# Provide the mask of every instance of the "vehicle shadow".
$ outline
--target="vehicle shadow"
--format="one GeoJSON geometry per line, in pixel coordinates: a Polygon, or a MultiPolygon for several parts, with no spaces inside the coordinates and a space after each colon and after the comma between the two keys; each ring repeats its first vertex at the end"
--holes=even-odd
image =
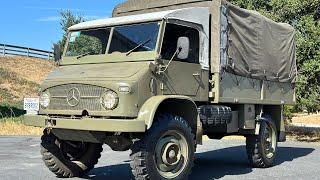
{"type": "MultiPolygon", "coordinates": [[[[238,147],[233,147],[219,150],[206,152],[198,154],[195,163],[192,174],[191,173],[190,179],[201,179],[205,180],[218,179],[223,177],[227,175],[236,175],[247,174],[252,172],[253,168],[249,166],[249,163],[247,157],[245,146],[236,146],[238,147]]],[[[275,164],[277,166],[285,162],[289,162],[312,153],[316,149],[310,148],[306,148],[284,147],[279,147],[277,157],[275,164]]]]}
{"type": "MultiPolygon", "coordinates": [[[[204,152],[196,154],[195,164],[189,179],[198,179],[205,180],[218,179],[223,177],[227,175],[238,175],[251,173],[253,169],[249,166],[246,153],[245,146],[236,146],[238,147],[233,147],[211,151],[204,152]]],[[[110,180],[129,179],[133,179],[129,163],[126,161],[121,164],[96,168],[89,173],[87,177],[83,177],[86,179],[106,179],[110,180]]],[[[277,159],[275,164],[279,165],[285,162],[289,162],[312,153],[316,149],[310,148],[282,147],[279,147],[277,159]]]]}

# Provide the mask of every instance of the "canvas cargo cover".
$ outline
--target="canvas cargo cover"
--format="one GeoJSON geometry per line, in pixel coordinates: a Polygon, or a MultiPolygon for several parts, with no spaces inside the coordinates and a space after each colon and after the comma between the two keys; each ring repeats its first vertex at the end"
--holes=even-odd
{"type": "Polygon", "coordinates": [[[212,12],[211,31],[218,31],[224,26],[223,18],[227,21],[225,25],[226,28],[225,43],[223,38],[219,38],[213,35],[222,34],[225,32],[211,32],[211,71],[216,71],[224,68],[229,72],[242,76],[265,80],[289,83],[295,83],[297,73],[295,47],[295,29],[288,24],[282,23],[277,23],[263,16],[256,12],[243,9],[233,5],[224,0],[129,0],[121,4],[114,9],[113,16],[121,16],[159,11],[199,6],[202,7],[211,7],[212,12]],[[220,8],[222,12],[223,7],[214,7],[221,4],[227,9],[225,17],[220,17],[215,11],[220,8]],[[226,55],[222,54],[220,49],[225,49],[226,55]],[[215,44],[219,40],[220,47],[215,44]],[[222,55],[219,55],[219,50],[222,55]],[[220,65],[222,67],[216,67],[220,65]]]}
{"type": "Polygon", "coordinates": [[[228,69],[239,75],[272,81],[287,82],[294,83],[296,78],[297,73],[295,48],[295,29],[288,24],[282,23],[277,23],[265,17],[254,11],[244,10],[227,2],[228,36],[228,69]]]}

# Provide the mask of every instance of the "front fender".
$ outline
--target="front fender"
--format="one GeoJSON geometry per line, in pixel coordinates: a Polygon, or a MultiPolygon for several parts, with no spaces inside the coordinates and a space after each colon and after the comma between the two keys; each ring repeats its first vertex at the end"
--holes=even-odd
{"type": "Polygon", "coordinates": [[[139,120],[144,120],[148,130],[149,129],[150,129],[153,123],[154,117],[157,111],[160,104],[166,100],[171,99],[175,99],[186,100],[192,102],[196,108],[196,105],[191,98],[190,98],[186,96],[171,95],[165,96],[167,95],[162,95],[160,96],[154,96],[149,99],[144,103],[139,112],[138,117],[139,120]]]}

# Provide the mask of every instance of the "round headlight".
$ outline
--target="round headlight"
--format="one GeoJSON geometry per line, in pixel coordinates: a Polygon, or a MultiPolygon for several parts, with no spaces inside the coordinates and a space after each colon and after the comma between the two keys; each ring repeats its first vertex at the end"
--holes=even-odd
{"type": "Polygon", "coordinates": [[[101,103],[105,109],[106,108],[107,110],[111,110],[116,108],[118,104],[119,100],[118,94],[113,91],[109,90],[107,91],[102,95],[101,99],[101,103]]]}
{"type": "Polygon", "coordinates": [[[50,94],[46,92],[42,92],[44,93],[41,93],[39,101],[41,106],[45,108],[47,108],[49,106],[50,102],[50,94]]]}

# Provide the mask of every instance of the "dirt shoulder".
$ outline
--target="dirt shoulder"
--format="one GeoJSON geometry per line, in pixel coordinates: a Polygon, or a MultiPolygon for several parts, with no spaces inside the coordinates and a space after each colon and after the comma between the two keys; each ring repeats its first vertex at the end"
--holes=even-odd
{"type": "Polygon", "coordinates": [[[316,125],[320,125],[320,114],[309,114],[311,115],[305,114],[296,114],[292,119],[292,123],[300,123],[305,124],[316,125]]]}
{"type": "Polygon", "coordinates": [[[38,136],[42,135],[43,129],[39,128],[26,126],[20,123],[7,121],[8,122],[0,122],[0,136],[38,136]]]}

